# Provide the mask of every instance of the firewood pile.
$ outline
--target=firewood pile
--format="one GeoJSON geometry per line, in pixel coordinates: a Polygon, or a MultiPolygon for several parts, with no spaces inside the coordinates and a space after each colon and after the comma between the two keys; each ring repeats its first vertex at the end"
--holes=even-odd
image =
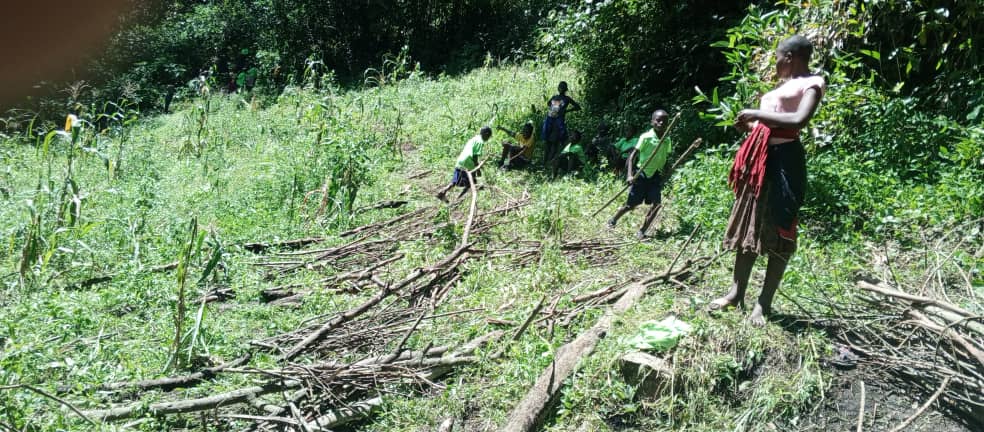
{"type": "MultiPolygon", "coordinates": [[[[387,393],[404,395],[442,386],[438,379],[461,366],[477,362],[482,347],[496,342],[499,352],[490,358],[501,357],[504,330],[495,330],[462,344],[448,344],[429,334],[429,325],[456,318],[469,319],[485,311],[478,309],[436,311],[449,299],[455,285],[466,275],[468,261],[494,255],[496,240],[487,235],[492,229],[521,219],[514,214],[530,203],[527,196],[469,216],[471,242],[462,244],[439,260],[409,269],[402,243],[424,240],[437,246],[437,236],[453,222],[441,221],[440,207],[425,207],[339,234],[340,244],[328,246],[328,238],[315,237],[272,243],[251,243],[247,250],[264,254],[255,263],[272,281],[302,272],[318,275],[313,282],[287,283],[263,291],[260,298],[269,304],[297,304],[310,294],[329,292],[349,297],[344,309],[311,318],[286,332],[250,340],[241,358],[184,375],[140,381],[113,383],[86,389],[64,389],[66,393],[83,392],[99,395],[111,406],[79,412],[92,421],[110,421],[194,413],[202,421],[260,430],[326,430],[369,416],[387,393]],[[250,384],[215,394],[204,395],[194,389],[205,382],[231,376],[250,384]],[[257,358],[267,359],[263,366],[252,366],[257,358]],[[476,241],[487,246],[486,250],[476,247],[476,241]]],[[[622,245],[596,241],[565,243],[562,250],[575,256],[610,256],[622,245]]],[[[539,309],[508,340],[517,340],[536,317],[540,318],[539,309]]],[[[536,265],[535,260],[521,259],[518,265],[536,265]]],[[[585,310],[565,311],[569,318],[585,310]]],[[[549,313],[558,313],[555,302],[549,313]]]]}
{"type": "Polygon", "coordinates": [[[921,412],[936,402],[972,422],[984,425],[984,317],[942,300],[922,295],[910,294],[877,279],[857,280],[856,301],[838,302],[834,303],[820,299],[805,299],[819,313],[807,312],[805,320],[828,331],[838,343],[858,357],[857,362],[886,373],[905,387],[923,393],[928,400],[921,412]]]}

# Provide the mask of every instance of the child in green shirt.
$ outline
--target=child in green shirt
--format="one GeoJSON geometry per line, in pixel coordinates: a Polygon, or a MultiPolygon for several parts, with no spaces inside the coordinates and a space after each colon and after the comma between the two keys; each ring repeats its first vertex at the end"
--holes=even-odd
{"type": "Polygon", "coordinates": [[[615,215],[608,221],[608,226],[613,229],[621,217],[642,203],[650,204],[651,207],[645,218],[642,226],[636,234],[637,238],[641,240],[645,238],[647,230],[655,217],[661,202],[662,180],[660,174],[667,160],[672,145],[668,137],[664,136],[668,118],[668,113],[661,109],[653,112],[651,119],[652,129],[640,136],[634,148],[629,155],[627,164],[629,181],[631,185],[626,203],[616,211],[615,215]]]}
{"type": "Polygon", "coordinates": [[[467,142],[457,158],[451,182],[436,195],[439,200],[446,201],[446,194],[453,186],[459,186],[464,188],[459,197],[463,196],[472,186],[467,175],[466,171],[471,172],[474,177],[478,175],[475,171],[479,164],[479,159],[483,153],[484,143],[490,139],[492,134],[492,129],[487,126],[483,126],[480,130],[479,134],[473,137],[467,142]]]}
{"type": "Polygon", "coordinates": [[[570,133],[570,141],[563,149],[555,162],[554,171],[560,171],[564,173],[573,172],[581,169],[585,165],[587,158],[585,150],[581,143],[581,133],[575,130],[570,133]]]}
{"type": "Polygon", "coordinates": [[[634,148],[638,141],[637,130],[636,126],[630,124],[625,126],[624,131],[624,135],[613,143],[607,150],[607,157],[609,166],[618,178],[624,173],[628,156],[634,148]]]}

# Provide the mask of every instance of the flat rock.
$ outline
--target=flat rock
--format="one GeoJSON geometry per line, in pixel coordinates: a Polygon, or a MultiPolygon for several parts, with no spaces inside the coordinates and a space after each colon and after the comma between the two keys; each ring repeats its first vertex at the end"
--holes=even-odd
{"type": "Polygon", "coordinates": [[[672,378],[672,370],[665,359],[641,352],[632,352],[622,356],[619,361],[621,374],[624,380],[629,384],[636,387],[635,399],[644,399],[659,395],[669,389],[672,378]]]}

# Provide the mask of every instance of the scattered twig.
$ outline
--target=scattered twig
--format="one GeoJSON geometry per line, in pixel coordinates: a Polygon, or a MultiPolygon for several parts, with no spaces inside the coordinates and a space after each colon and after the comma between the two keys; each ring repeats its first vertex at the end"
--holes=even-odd
{"type": "Polygon", "coordinates": [[[324,237],[309,237],[305,238],[297,239],[273,242],[255,242],[243,244],[243,248],[254,253],[261,253],[271,248],[290,250],[299,249],[309,245],[322,242],[326,240],[324,237]]]}
{"type": "Polygon", "coordinates": [[[358,214],[374,210],[385,209],[399,208],[405,206],[409,202],[405,200],[387,200],[368,207],[359,208],[354,211],[355,214],[358,214]]]}
{"type": "Polygon", "coordinates": [[[862,432],[863,428],[863,423],[865,408],[865,398],[866,394],[865,389],[865,384],[863,380],[860,383],[860,398],[859,411],[856,430],[858,432],[862,432]]]}
{"type": "Polygon", "coordinates": [[[70,403],[39,388],[28,384],[16,384],[12,385],[0,386],[0,390],[10,390],[22,388],[54,401],[69,409],[90,424],[95,426],[96,424],[90,417],[70,403]]]}
{"type": "Polygon", "coordinates": [[[906,429],[914,420],[925,412],[940,396],[949,384],[953,376],[947,376],[942,382],[939,387],[919,409],[897,426],[890,431],[893,432],[898,432],[906,429]]]}

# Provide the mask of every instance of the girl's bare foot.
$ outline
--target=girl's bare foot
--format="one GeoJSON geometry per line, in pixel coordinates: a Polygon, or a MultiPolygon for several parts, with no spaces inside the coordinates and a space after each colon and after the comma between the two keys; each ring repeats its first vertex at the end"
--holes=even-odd
{"type": "Polygon", "coordinates": [[[730,309],[743,307],[742,300],[737,298],[737,294],[732,291],[725,295],[710,302],[707,307],[708,312],[718,312],[728,310],[730,309]]]}
{"type": "Polygon", "coordinates": [[[757,303],[754,308],[751,314],[747,319],[750,324],[755,327],[764,327],[767,321],[767,317],[770,313],[770,311],[764,311],[761,305],[757,303]]]}

